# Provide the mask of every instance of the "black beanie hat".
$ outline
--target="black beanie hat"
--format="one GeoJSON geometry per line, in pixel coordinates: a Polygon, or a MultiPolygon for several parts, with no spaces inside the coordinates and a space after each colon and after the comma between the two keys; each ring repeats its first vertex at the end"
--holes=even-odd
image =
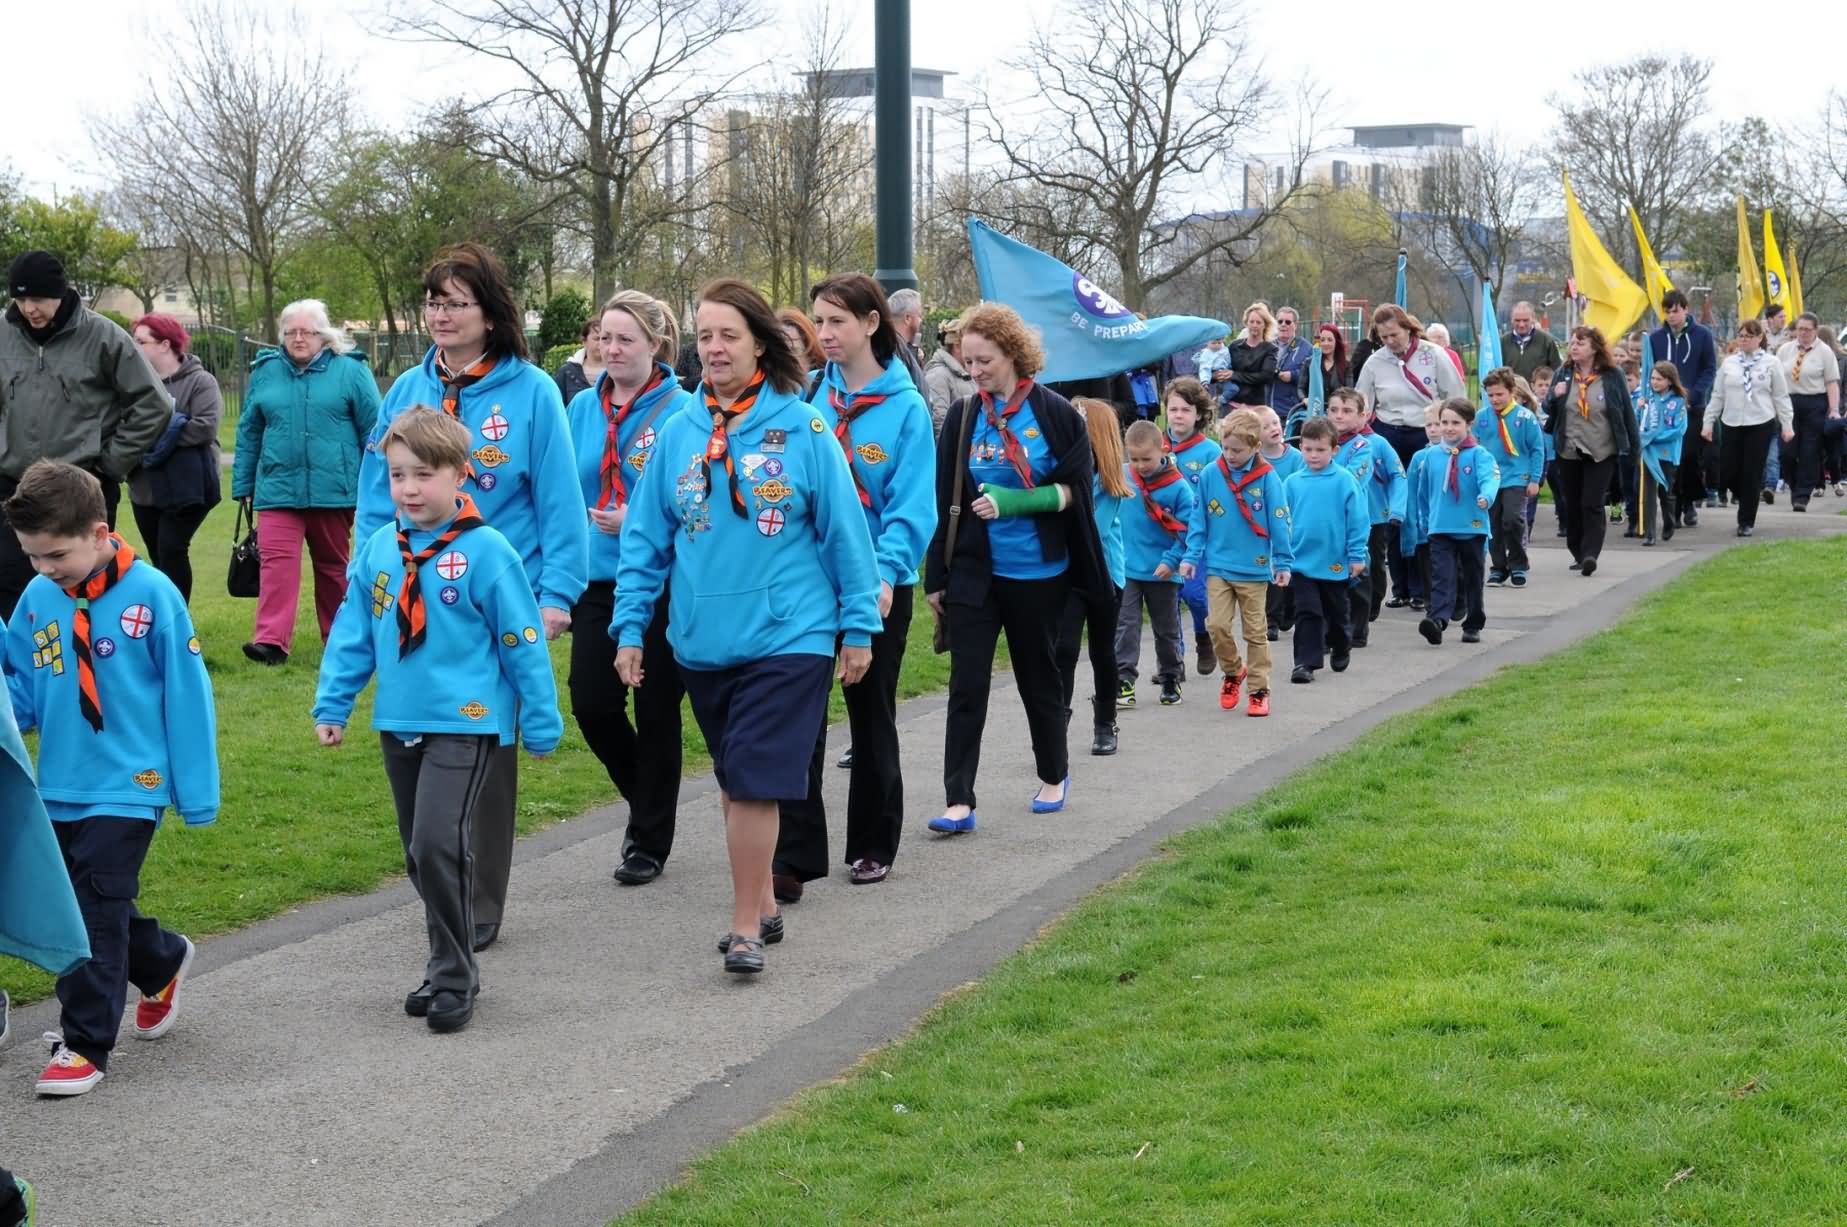
{"type": "Polygon", "coordinates": [[[64,298],[68,288],[65,269],[61,261],[54,254],[41,250],[32,250],[21,254],[12,262],[8,275],[8,289],[12,297],[64,298]]]}

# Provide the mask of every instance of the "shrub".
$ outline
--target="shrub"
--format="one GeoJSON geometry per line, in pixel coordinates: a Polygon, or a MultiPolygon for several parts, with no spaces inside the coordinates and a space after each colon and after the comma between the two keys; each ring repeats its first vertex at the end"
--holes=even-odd
{"type": "Polygon", "coordinates": [[[546,349],[541,356],[540,365],[546,372],[555,374],[579,347],[578,343],[574,340],[567,343],[554,345],[546,349]]]}
{"type": "Polygon", "coordinates": [[[582,327],[591,314],[589,299],[577,289],[564,289],[555,293],[543,309],[539,331],[539,347],[547,352],[568,342],[573,350],[578,346],[582,327]]]}

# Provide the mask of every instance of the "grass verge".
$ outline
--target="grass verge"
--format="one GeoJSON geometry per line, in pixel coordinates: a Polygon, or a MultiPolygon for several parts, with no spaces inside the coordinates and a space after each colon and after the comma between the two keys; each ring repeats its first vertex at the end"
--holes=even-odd
{"type": "Polygon", "coordinates": [[[1823,1223],[1847,1218],[1847,1111],[1839,1094],[1847,930],[1837,764],[1816,724],[1837,709],[1847,539],[1734,550],[1706,563],[1596,639],[1399,719],[1218,822],[1174,840],[1168,856],[1098,894],[1045,938],[933,1013],[916,1034],[697,1163],[688,1179],[620,1221],[631,1224],[1226,1224],[1823,1223]]]}

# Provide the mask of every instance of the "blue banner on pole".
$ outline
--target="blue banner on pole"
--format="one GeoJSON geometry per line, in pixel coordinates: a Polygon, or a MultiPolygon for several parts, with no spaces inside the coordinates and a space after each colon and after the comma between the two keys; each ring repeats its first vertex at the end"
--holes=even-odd
{"type": "Polygon", "coordinates": [[[1480,383],[1488,373],[1502,365],[1500,338],[1492,284],[1485,279],[1482,284],[1480,325],[1478,331],[1478,389],[1486,405],[1486,394],[1480,383]]]}
{"type": "Polygon", "coordinates": [[[1029,325],[1040,330],[1047,366],[1037,377],[1046,382],[1096,378],[1156,364],[1173,354],[1190,349],[1231,332],[1226,322],[1195,316],[1162,316],[1141,320],[1108,292],[1063,263],[972,218],[967,223],[982,299],[1012,306],[1029,325]]]}
{"type": "Polygon", "coordinates": [[[1407,305],[1407,294],[1406,277],[1408,256],[1405,250],[1401,249],[1397,257],[1393,303],[1404,309],[1407,305]]]}

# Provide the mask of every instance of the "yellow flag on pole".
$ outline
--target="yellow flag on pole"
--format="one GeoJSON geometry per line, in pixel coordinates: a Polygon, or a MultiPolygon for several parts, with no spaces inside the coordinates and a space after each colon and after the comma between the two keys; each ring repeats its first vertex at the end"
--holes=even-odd
{"type": "Polygon", "coordinates": [[[1759,276],[1755,254],[1751,242],[1744,200],[1740,194],[1736,206],[1738,242],[1737,307],[1740,320],[1761,316],[1765,303],[1763,286],[1759,276]]]}
{"type": "Polygon", "coordinates": [[[1799,262],[1793,241],[1789,246],[1788,262],[1790,311],[1793,317],[1804,313],[1804,309],[1799,269],[1799,262]]]}
{"type": "Polygon", "coordinates": [[[1573,275],[1579,298],[1580,317],[1584,323],[1599,329],[1607,339],[1615,340],[1635,324],[1649,305],[1649,296],[1630,278],[1610,255],[1585,218],[1567,174],[1563,177],[1573,275]]]}
{"type": "Polygon", "coordinates": [[[1672,283],[1653,253],[1634,208],[1630,205],[1629,214],[1640,258],[1644,284],[1649,303],[1659,317],[1664,318],[1662,299],[1666,292],[1674,288],[1672,283]]]}
{"type": "Polygon", "coordinates": [[[1773,304],[1781,306],[1793,314],[1789,297],[1789,285],[1781,253],[1775,238],[1773,224],[1773,211],[1765,208],[1763,216],[1764,261],[1766,278],[1765,293],[1766,306],[1773,304]]]}

